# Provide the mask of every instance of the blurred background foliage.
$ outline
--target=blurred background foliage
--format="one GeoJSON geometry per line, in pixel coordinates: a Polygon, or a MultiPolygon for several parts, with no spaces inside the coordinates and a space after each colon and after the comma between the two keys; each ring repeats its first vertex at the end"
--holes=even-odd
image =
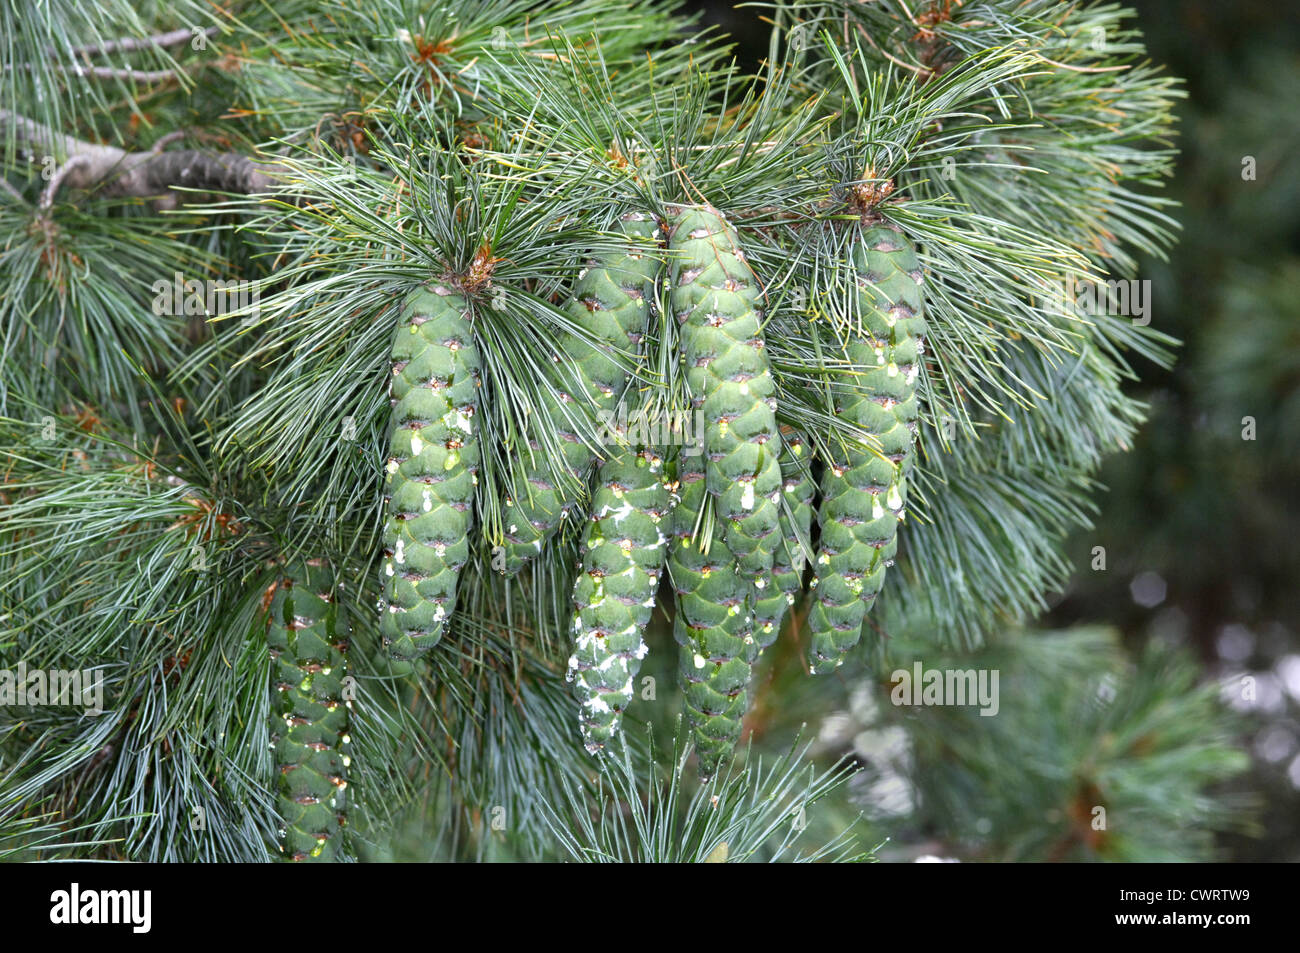
{"type": "Polygon", "coordinates": [[[1182,105],[1181,160],[1170,191],[1182,202],[1183,237],[1168,262],[1144,262],[1142,274],[1153,281],[1154,324],[1185,342],[1181,359],[1169,372],[1152,367],[1143,377],[1141,395],[1153,409],[1132,453],[1111,457],[1100,477],[1108,487],[1095,531],[1075,538],[1075,564],[1086,568],[1091,546],[1104,545],[1111,556],[1106,573],[1082,571],[1051,614],[1051,621],[1103,620],[1115,626],[1130,645],[1157,642],[1185,646],[1199,658],[1207,676],[1224,682],[1228,700],[1245,715],[1241,738],[1252,754],[1252,770],[1232,787],[1254,792],[1261,806],[1256,836],[1226,835],[1222,846],[1234,860],[1300,860],[1300,463],[1300,128],[1291,105],[1300,100],[1300,15],[1294,5],[1256,2],[1226,4],[1199,2],[1137,4],[1152,55],[1186,80],[1189,97],[1182,105]],[[1236,689],[1242,676],[1253,677],[1253,700],[1236,689]],[[1255,419],[1255,440],[1242,439],[1246,417],[1255,419]]]}

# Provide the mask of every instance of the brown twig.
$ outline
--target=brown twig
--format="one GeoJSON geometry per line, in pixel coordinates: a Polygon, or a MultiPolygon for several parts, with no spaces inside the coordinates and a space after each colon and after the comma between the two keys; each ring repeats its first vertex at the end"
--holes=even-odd
{"type": "MultiPolygon", "coordinates": [[[[98,79],[123,79],[142,84],[156,84],[177,78],[177,73],[171,70],[144,71],[125,68],[74,64],[68,65],[54,64],[50,67],[58,72],[69,73],[76,76],[98,79]]],[[[6,65],[5,70],[22,69],[33,69],[31,64],[6,65]]]]}

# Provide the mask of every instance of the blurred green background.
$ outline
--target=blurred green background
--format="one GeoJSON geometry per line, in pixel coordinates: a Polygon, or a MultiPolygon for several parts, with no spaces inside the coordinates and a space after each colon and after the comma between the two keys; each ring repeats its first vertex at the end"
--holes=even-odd
{"type": "MultiPolygon", "coordinates": [[[[1217,854],[1227,860],[1300,861],[1300,117],[1300,9],[1288,2],[1163,1],[1127,4],[1135,9],[1153,60],[1184,80],[1177,173],[1167,191],[1181,203],[1182,239],[1167,261],[1144,260],[1138,277],[1151,280],[1153,325],[1183,341],[1175,367],[1138,366],[1143,380],[1131,390],[1151,405],[1151,415],[1131,453],[1111,457],[1102,472],[1095,529],[1075,534],[1069,551],[1078,570],[1067,591],[1053,595],[1044,629],[1101,626],[1116,631],[1133,656],[1177,646],[1200,661],[1199,682],[1222,687],[1222,697],[1243,715],[1233,730],[1251,759],[1250,770],[1216,789],[1228,802],[1253,803],[1253,823],[1218,835],[1217,854]],[[1097,545],[1106,549],[1106,571],[1090,569],[1097,545]]],[[[767,52],[767,31],[756,9],[697,2],[704,18],[737,38],[737,58],[751,67],[767,52]]]]}
{"type": "Polygon", "coordinates": [[[1153,281],[1154,324],[1185,342],[1178,362],[1169,373],[1148,367],[1141,386],[1153,410],[1133,453],[1112,458],[1101,475],[1108,488],[1095,532],[1075,540],[1077,566],[1086,566],[1088,546],[1105,545],[1112,556],[1108,573],[1080,573],[1053,610],[1052,621],[1102,620],[1118,627],[1130,641],[1165,640],[1193,649],[1210,677],[1227,681],[1242,673],[1255,677],[1255,700],[1231,697],[1248,714],[1245,742],[1252,755],[1252,772],[1235,783],[1258,793],[1258,837],[1226,836],[1228,856],[1241,860],[1300,860],[1300,508],[1300,73],[1300,18],[1293,3],[1141,3],[1136,6],[1153,58],[1186,80],[1178,172],[1169,189],[1180,202],[1183,236],[1168,262],[1145,261],[1141,273],[1153,281]],[[1247,416],[1255,420],[1255,440],[1242,439],[1247,416]]]}

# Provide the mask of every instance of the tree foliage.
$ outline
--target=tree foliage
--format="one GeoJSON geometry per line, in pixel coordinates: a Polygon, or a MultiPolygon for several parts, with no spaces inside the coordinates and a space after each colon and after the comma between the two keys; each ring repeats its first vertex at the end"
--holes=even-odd
{"type": "MultiPolygon", "coordinates": [[[[878,261],[855,245],[884,228],[913,245],[926,316],[908,415],[907,516],[862,648],[835,684],[879,668],[884,635],[910,633],[936,652],[966,650],[1032,616],[1069,574],[1060,541],[1087,520],[1100,458],[1128,446],[1145,410],[1124,392],[1137,360],[1167,362],[1172,339],[1124,314],[1080,312],[1058,290],[1133,274],[1137,255],[1164,253],[1175,230],[1159,188],[1170,170],[1177,82],[1149,63],[1128,13],[1111,4],[782,2],[762,8],[772,25],[769,60],[752,76],[729,62],[727,44],[667,4],[488,0],[431,7],[413,0],[297,0],[208,5],[60,1],[36,7],[3,2],[0,360],[0,650],[6,663],[101,672],[110,704],[98,717],[61,707],[6,709],[0,733],[0,836],[37,856],[236,860],[272,857],[292,808],[278,803],[265,612],[283,607],[286,567],[328,566],[335,630],[352,634],[343,858],[641,859],[860,858],[884,838],[852,830],[858,808],[847,773],[790,753],[801,717],[810,596],[775,614],[763,599],[786,594],[821,540],[811,492],[845,445],[898,456],[866,414],[845,414],[843,395],[864,372],[861,332],[878,261]],[[564,671],[574,650],[574,576],[608,571],[591,538],[623,492],[610,468],[633,465],[601,423],[618,398],[648,418],[703,408],[704,454],[689,456],[677,429],[661,462],[676,504],[670,586],[660,586],[644,669],[618,669],[630,731],[593,760],[564,671]],[[618,335],[589,316],[606,302],[591,269],[629,254],[627,221],[653,221],[646,261],[663,264],[618,335]],[[688,715],[679,725],[668,630],[677,627],[688,715]],[[683,774],[690,728],[708,785],[683,774]],[[517,521],[523,499],[570,518],[517,521]],[[637,722],[649,722],[672,763],[658,764],[637,722]],[[420,550],[419,580],[400,572],[395,554],[420,550]],[[822,812],[809,829],[785,830],[790,811],[822,812]],[[448,518],[432,530],[421,522],[421,498],[448,518]],[[501,560],[508,547],[536,543],[534,558],[501,560]],[[473,428],[436,423],[473,406],[473,428]],[[731,749],[747,729],[750,753],[732,765],[731,749]]],[[[1179,775],[1181,761],[1144,765],[1215,824],[1198,791],[1232,759],[1216,741],[1212,771],[1179,775]]],[[[647,612],[628,612],[635,642],[578,665],[622,664],[640,649],[647,612]]],[[[966,789],[978,766],[954,761],[949,796],[966,789]]],[[[580,623],[609,592],[578,587],[580,623]]],[[[1027,706],[999,722],[1010,735],[1041,714],[1027,706]]],[[[1106,726],[1053,720],[1077,739],[1106,726]]]]}

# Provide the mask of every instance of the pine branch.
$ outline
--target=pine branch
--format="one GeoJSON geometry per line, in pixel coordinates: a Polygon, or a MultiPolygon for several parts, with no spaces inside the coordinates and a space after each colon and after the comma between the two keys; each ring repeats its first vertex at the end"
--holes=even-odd
{"type": "Polygon", "coordinates": [[[684,775],[688,751],[675,746],[667,780],[650,754],[634,756],[627,747],[604,762],[599,785],[593,797],[566,785],[563,799],[543,805],[546,823],[570,860],[588,863],[701,863],[793,860],[799,862],[869,860],[850,829],[836,830],[816,823],[816,813],[852,778],[853,770],[839,765],[818,774],[804,759],[808,749],[797,745],[786,754],[766,764],[760,758],[710,784],[692,788],[684,775]]]}
{"type": "MultiPolygon", "coordinates": [[[[66,855],[143,859],[263,860],[298,802],[275,804],[264,597],[290,562],[333,566],[341,585],[328,604],[353,637],[347,827],[327,840],[342,859],[664,859],[857,858],[842,769],[808,769],[802,752],[763,768],[763,742],[782,748],[800,721],[825,718],[836,689],[904,644],[973,645],[1037,609],[1070,572],[1061,538],[1089,518],[1098,462],[1131,444],[1145,409],[1128,394],[1137,356],[1164,362],[1171,339],[1116,315],[1080,315],[1043,297],[1057,283],[1130,270],[1136,253],[1162,253],[1174,231],[1156,187],[1168,172],[1174,83],[1149,66],[1118,9],[1038,0],[919,7],[820,0],[777,5],[769,65],[755,77],[728,65],[727,46],[655,2],[476,0],[449,13],[369,0],[290,0],[230,8],[231,69],[191,71],[170,59],[189,33],[131,10],[54,0],[22,17],[0,6],[0,27],[16,22],[0,122],[11,177],[0,211],[0,615],[0,651],[8,657],[102,670],[113,707],[97,720],[49,705],[0,730],[0,829],[35,850],[51,832],[16,807],[36,804],[69,826],[66,855]],[[843,446],[884,453],[882,428],[841,413],[848,380],[884,369],[861,341],[862,287],[887,280],[852,254],[862,229],[898,229],[916,248],[927,323],[925,349],[897,362],[916,372],[918,447],[907,487],[909,518],[862,647],[825,689],[810,689],[798,659],[808,627],[793,552],[817,552],[813,489],[843,446]],[[773,631],[733,630],[742,666],[794,622],[757,668],[764,708],[747,719],[737,683],[719,684],[727,738],[754,729],[748,763],[708,788],[688,785],[672,678],[671,592],[655,590],[656,556],[633,592],[606,579],[656,539],[652,517],[635,537],[620,519],[660,516],[682,484],[633,481],[628,455],[614,465],[595,411],[619,397],[649,416],[677,412],[710,392],[709,490],[678,509],[679,535],[734,548],[753,589],[731,597],[737,562],[692,564],[709,586],[678,585],[701,620],[734,603],[773,631]],[[455,608],[429,653],[409,664],[384,660],[377,602],[399,549],[384,554],[384,467],[426,454],[390,524],[434,512],[433,487],[450,472],[465,483],[419,540],[436,550],[455,527],[455,608]],[[602,335],[583,265],[627,253],[620,217],[635,210],[651,234],[685,205],[713,209],[735,227],[718,288],[745,301],[701,301],[690,328],[677,325],[694,279],[721,259],[697,222],[646,280],[627,300],[657,304],[612,339],[602,335]],[[562,678],[574,644],[572,593],[579,564],[580,667],[607,666],[583,684],[675,744],[673,765],[661,771],[633,728],[630,752],[593,762],[576,730],[579,705],[562,678]],[[494,565],[514,500],[528,484],[555,487],[573,515],[524,572],[503,576],[494,565]],[[175,314],[146,292],[176,275],[246,279],[254,300],[224,313],[175,314]],[[806,467],[773,450],[760,495],[796,492],[744,533],[750,451],[774,442],[807,448],[806,467]],[[406,313],[399,304],[421,286],[455,301],[455,324],[406,313]],[[416,399],[396,421],[387,398],[394,371],[418,398],[460,387],[454,406],[416,399]],[[474,406],[477,473],[441,424],[474,406]],[[219,148],[162,152],[223,117],[219,148]],[[16,152],[59,160],[44,185],[12,160],[16,152]],[[181,81],[141,92],[128,83],[157,64],[181,81]],[[813,832],[797,839],[790,810],[818,799],[813,832]],[[459,355],[439,377],[407,346],[426,329],[419,354],[459,355]],[[716,338],[728,315],[743,317],[731,343],[716,338]],[[590,374],[594,354],[618,377],[590,374]]],[[[687,473],[685,449],[649,447],[645,460],[687,473]]],[[[684,655],[689,692],[698,658],[718,653],[707,644],[684,655]]],[[[313,817],[294,846],[309,854],[322,825],[313,817]]],[[[605,743],[609,721],[598,711],[591,740],[605,743]]],[[[1137,704],[1132,725],[1161,721],[1137,704]]],[[[1172,784],[1179,804],[1207,803],[1172,784]]]]}

